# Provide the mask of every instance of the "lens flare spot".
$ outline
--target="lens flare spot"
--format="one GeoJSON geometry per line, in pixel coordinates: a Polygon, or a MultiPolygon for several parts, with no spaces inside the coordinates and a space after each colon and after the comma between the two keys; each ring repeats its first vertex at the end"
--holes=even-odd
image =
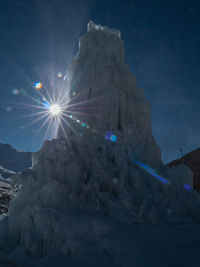
{"type": "Polygon", "coordinates": [[[50,105],[49,109],[51,114],[54,116],[59,115],[61,112],[61,107],[57,104],[53,104],[51,105],[50,105]]]}
{"type": "Polygon", "coordinates": [[[105,138],[108,142],[110,140],[110,136],[111,137],[113,133],[111,132],[107,132],[105,136],[105,138]]]}
{"type": "Polygon", "coordinates": [[[48,108],[50,108],[51,105],[50,104],[48,101],[44,101],[43,103],[43,107],[48,108]]]}
{"type": "Polygon", "coordinates": [[[12,111],[12,107],[8,106],[7,105],[6,110],[7,112],[11,112],[12,111]]]}
{"type": "Polygon", "coordinates": [[[113,142],[116,142],[117,141],[117,137],[111,132],[107,132],[105,136],[105,140],[113,142]]]}
{"type": "Polygon", "coordinates": [[[189,184],[185,184],[183,185],[186,190],[191,190],[192,188],[189,184]]]}
{"type": "Polygon", "coordinates": [[[35,82],[34,87],[36,88],[34,89],[40,90],[42,87],[42,83],[40,82],[35,82]]]}
{"type": "Polygon", "coordinates": [[[60,72],[57,73],[57,78],[62,78],[62,73],[60,72]]]}
{"type": "Polygon", "coordinates": [[[19,94],[19,90],[17,89],[13,89],[12,92],[13,95],[18,95],[19,94]]]}
{"type": "Polygon", "coordinates": [[[115,142],[117,141],[117,137],[114,135],[113,134],[110,138],[110,141],[115,142]]]}

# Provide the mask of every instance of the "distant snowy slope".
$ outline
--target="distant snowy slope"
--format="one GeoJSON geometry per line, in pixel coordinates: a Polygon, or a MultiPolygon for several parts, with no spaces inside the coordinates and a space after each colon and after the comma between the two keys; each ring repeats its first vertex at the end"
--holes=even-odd
{"type": "Polygon", "coordinates": [[[10,177],[14,174],[16,173],[16,172],[8,170],[9,169],[3,168],[1,165],[0,168],[0,177],[4,178],[5,179],[6,179],[10,177]]]}
{"type": "MultiPolygon", "coordinates": [[[[30,152],[25,152],[19,151],[13,148],[8,144],[4,144],[0,143],[0,166],[1,166],[12,171],[18,172],[26,168],[31,167],[32,163],[32,153],[30,152]]],[[[0,169],[0,173],[1,175],[1,171],[0,169]]]]}

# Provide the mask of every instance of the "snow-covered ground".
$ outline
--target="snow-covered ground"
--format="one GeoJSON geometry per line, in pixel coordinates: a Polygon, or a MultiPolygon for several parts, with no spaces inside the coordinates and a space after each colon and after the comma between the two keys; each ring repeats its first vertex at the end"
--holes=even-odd
{"type": "Polygon", "coordinates": [[[137,224],[139,225],[130,225],[125,228],[121,226],[113,232],[100,237],[95,240],[90,239],[86,236],[82,236],[82,246],[81,250],[69,251],[67,255],[48,255],[34,261],[30,256],[22,256],[23,252],[23,247],[18,247],[11,253],[1,257],[1,266],[36,267],[44,266],[53,267],[57,266],[78,267],[148,267],[195,267],[200,265],[200,258],[199,254],[200,248],[200,225],[195,223],[186,223],[184,224],[169,224],[147,225],[137,224]]]}

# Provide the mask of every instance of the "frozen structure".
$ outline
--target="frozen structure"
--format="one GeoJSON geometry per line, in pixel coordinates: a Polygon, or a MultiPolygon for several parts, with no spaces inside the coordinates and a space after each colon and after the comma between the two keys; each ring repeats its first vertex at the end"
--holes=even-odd
{"type": "MultiPolygon", "coordinates": [[[[113,131],[118,137],[122,137],[124,142],[131,144],[135,147],[134,151],[141,154],[140,157],[145,157],[147,161],[153,165],[160,166],[161,162],[161,152],[152,135],[150,104],[145,98],[143,89],[137,88],[136,78],[131,72],[128,65],[124,61],[124,43],[120,36],[119,31],[96,25],[92,22],[88,23],[88,32],[81,37],[79,43],[79,51],[71,63],[67,71],[70,103],[67,110],[69,115],[70,109],[73,114],[79,113],[76,118],[85,122],[96,132],[104,135],[106,132],[113,131]]],[[[68,124],[62,125],[67,133],[70,134],[68,124]]],[[[58,136],[64,135],[61,125],[58,130],[58,136]]],[[[76,123],[73,128],[80,130],[76,123]]],[[[74,122],[70,121],[71,125],[74,122]]]]}
{"type": "Polygon", "coordinates": [[[95,23],[91,21],[88,24],[87,31],[89,32],[94,31],[92,32],[97,31],[103,31],[105,34],[105,32],[116,35],[117,36],[120,38],[121,36],[121,32],[119,30],[115,29],[111,29],[108,27],[99,25],[95,25],[95,23]]]}
{"type": "MultiPolygon", "coordinates": [[[[14,186],[19,189],[16,198],[11,201],[8,215],[0,224],[0,241],[1,249],[10,250],[20,246],[24,249],[24,253],[40,258],[53,254],[59,254],[90,259],[93,253],[101,266],[134,266],[130,260],[132,244],[127,249],[126,255],[127,263],[123,264],[123,257],[117,260],[118,250],[124,249],[103,238],[117,231],[122,239],[124,229],[131,232],[135,224],[179,223],[200,222],[200,209],[199,195],[192,190],[188,190],[192,184],[192,174],[189,168],[185,165],[170,168],[162,164],[161,157],[161,152],[152,135],[150,113],[150,105],[145,98],[143,89],[137,88],[136,79],[124,62],[124,47],[119,31],[96,25],[90,21],[88,25],[88,31],[80,38],[79,51],[72,61],[67,72],[66,86],[69,90],[70,103],[66,108],[66,113],[74,115],[66,118],[59,126],[57,138],[45,142],[39,152],[33,154],[33,167],[16,176],[14,186]],[[157,169],[156,177],[161,175],[170,181],[168,185],[163,183],[141,168],[136,162],[141,162],[157,169]],[[118,138],[116,142],[105,140],[106,132],[110,132],[118,138]],[[101,255],[105,255],[109,263],[103,263],[101,255]]],[[[83,266],[95,266],[87,264],[83,266]]]]}

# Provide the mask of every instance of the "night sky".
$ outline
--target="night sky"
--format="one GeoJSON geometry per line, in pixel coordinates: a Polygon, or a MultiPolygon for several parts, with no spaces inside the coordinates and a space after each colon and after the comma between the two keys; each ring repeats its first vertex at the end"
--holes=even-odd
{"type": "Polygon", "coordinates": [[[78,38],[86,31],[88,21],[92,20],[97,24],[106,25],[110,27],[120,29],[125,43],[125,58],[131,69],[135,75],[138,82],[138,86],[143,88],[152,108],[152,122],[153,134],[162,151],[163,162],[167,162],[181,156],[178,149],[182,148],[184,153],[188,152],[199,147],[200,125],[200,48],[200,1],[173,0],[120,1],[114,0],[89,1],[47,0],[25,0],[21,1],[9,0],[0,0],[0,133],[0,142],[9,144],[18,149],[26,151],[37,151],[41,146],[43,139],[52,137],[52,131],[46,132],[46,126],[37,133],[44,120],[39,121],[26,127],[35,117],[24,117],[35,113],[35,109],[24,105],[34,104],[30,97],[36,98],[37,94],[33,88],[34,82],[40,81],[48,87],[59,86],[60,82],[56,76],[58,72],[65,73],[69,63],[78,48],[78,38]]]}

